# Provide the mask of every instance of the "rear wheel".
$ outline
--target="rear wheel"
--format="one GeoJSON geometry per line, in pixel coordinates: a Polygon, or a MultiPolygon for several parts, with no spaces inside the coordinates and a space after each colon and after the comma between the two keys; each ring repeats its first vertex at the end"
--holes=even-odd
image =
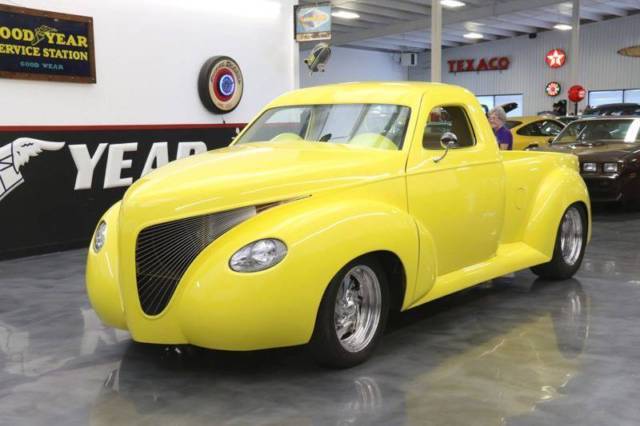
{"type": "Polygon", "coordinates": [[[381,337],[387,320],[389,308],[389,296],[386,274],[373,256],[365,256],[352,261],[340,270],[332,280],[324,294],[319,310],[313,335],[310,346],[317,362],[322,365],[338,368],[351,367],[364,361],[370,356],[381,337]]]}
{"type": "Polygon", "coordinates": [[[560,223],[557,233],[553,256],[550,262],[530,268],[538,276],[547,279],[561,280],[571,278],[579,268],[583,259],[587,236],[587,217],[586,212],[582,206],[575,204],[569,207],[565,212],[560,223]]]}

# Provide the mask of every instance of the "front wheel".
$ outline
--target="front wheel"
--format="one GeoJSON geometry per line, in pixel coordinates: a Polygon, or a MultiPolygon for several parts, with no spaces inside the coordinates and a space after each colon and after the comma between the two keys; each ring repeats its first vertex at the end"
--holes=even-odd
{"type": "Polygon", "coordinates": [[[572,277],[580,267],[583,258],[586,245],[587,235],[587,215],[585,210],[579,205],[574,204],[567,209],[564,214],[557,232],[556,240],[552,259],[547,263],[530,268],[535,274],[545,279],[562,280],[572,277]]]}
{"type": "Polygon", "coordinates": [[[325,292],[319,309],[313,336],[310,345],[314,356],[319,364],[331,367],[340,368],[350,367],[363,362],[370,356],[381,337],[387,320],[389,308],[389,293],[386,275],[374,257],[366,256],[352,261],[340,270],[332,280],[325,292]]]}

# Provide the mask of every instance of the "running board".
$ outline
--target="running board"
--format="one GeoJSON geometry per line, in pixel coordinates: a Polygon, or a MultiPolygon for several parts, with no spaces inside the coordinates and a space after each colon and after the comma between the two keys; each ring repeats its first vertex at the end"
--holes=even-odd
{"type": "Polygon", "coordinates": [[[503,275],[540,264],[548,262],[551,258],[521,242],[499,245],[496,256],[488,260],[438,277],[432,289],[423,297],[409,307],[409,309],[425,303],[503,275]]]}

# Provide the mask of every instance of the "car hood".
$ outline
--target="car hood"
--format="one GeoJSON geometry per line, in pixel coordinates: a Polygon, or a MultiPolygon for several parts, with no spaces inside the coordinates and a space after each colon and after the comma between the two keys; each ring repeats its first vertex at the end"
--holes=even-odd
{"type": "Polygon", "coordinates": [[[543,149],[545,151],[567,153],[572,153],[579,156],[582,161],[615,162],[620,160],[633,153],[640,153],[640,143],[608,142],[598,141],[583,143],[553,144],[543,149]]]}
{"type": "Polygon", "coordinates": [[[134,183],[125,194],[122,205],[121,216],[134,213],[144,222],[150,223],[203,214],[245,206],[256,205],[306,196],[327,190],[372,182],[401,174],[404,167],[404,152],[392,151],[335,144],[290,141],[243,144],[211,151],[171,163],[156,170],[134,183]]]}

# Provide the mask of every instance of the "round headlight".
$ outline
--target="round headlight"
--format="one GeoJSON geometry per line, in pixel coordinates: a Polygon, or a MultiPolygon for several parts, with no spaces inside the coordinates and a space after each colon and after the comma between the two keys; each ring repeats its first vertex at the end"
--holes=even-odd
{"type": "Polygon", "coordinates": [[[231,258],[229,262],[230,268],[237,272],[255,272],[270,268],[280,262],[285,256],[287,252],[287,247],[282,241],[275,239],[263,239],[251,243],[238,250],[231,258]]]}
{"type": "Polygon", "coordinates": [[[97,227],[95,232],[94,241],[94,249],[96,253],[100,251],[104,244],[106,240],[106,235],[107,225],[105,221],[101,221],[97,227]]]}

